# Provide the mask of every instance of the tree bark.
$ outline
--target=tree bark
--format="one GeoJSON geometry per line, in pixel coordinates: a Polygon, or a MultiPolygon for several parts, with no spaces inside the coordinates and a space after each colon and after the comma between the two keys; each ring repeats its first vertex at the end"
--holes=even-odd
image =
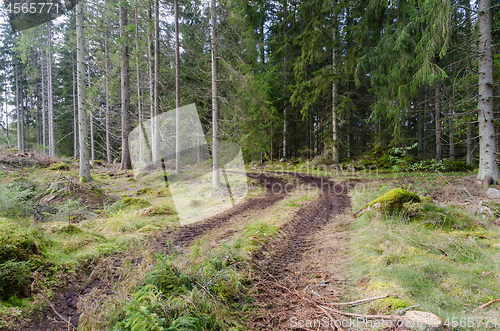
{"type": "Polygon", "coordinates": [[[75,75],[76,76],[75,70],[76,71],[75,65],[74,56],[72,56],[72,65],[73,93],[73,122],[74,132],[73,136],[74,140],[74,159],[77,159],[79,155],[78,151],[79,147],[78,142],[79,141],[78,136],[78,115],[77,117],[78,107],[77,109],[76,85],[77,83],[75,75]]]}
{"type": "Polygon", "coordinates": [[[160,44],[159,40],[160,34],[159,0],[155,0],[155,29],[154,66],[154,116],[152,120],[152,124],[153,126],[152,130],[153,142],[153,155],[152,159],[154,164],[158,164],[160,160],[159,152],[160,148],[160,143],[159,120],[156,118],[159,114],[159,90],[160,68],[159,60],[160,50],[160,44]]]}
{"type": "Polygon", "coordinates": [[[41,58],[41,77],[42,99],[42,144],[44,148],[44,154],[45,152],[45,147],[47,146],[46,133],[47,129],[46,124],[46,111],[45,107],[46,103],[45,94],[45,78],[44,71],[45,57],[44,52],[40,52],[42,53],[41,58]]]}
{"type": "Polygon", "coordinates": [[[55,156],[54,122],[53,96],[52,75],[52,51],[51,53],[52,42],[51,35],[52,33],[50,24],[48,24],[47,27],[48,52],[47,63],[47,94],[48,98],[47,103],[48,101],[48,128],[49,138],[48,136],[49,142],[49,156],[55,156]]]}
{"type": "Polygon", "coordinates": [[[418,155],[420,158],[423,156],[423,152],[424,126],[424,116],[423,111],[425,99],[421,97],[417,99],[418,117],[418,155]]]}
{"type": "Polygon", "coordinates": [[[111,147],[111,116],[110,103],[109,80],[108,76],[109,74],[109,46],[106,40],[105,47],[106,74],[105,83],[105,99],[106,97],[105,104],[105,119],[106,141],[106,151],[107,163],[110,164],[114,161],[112,160],[111,147]]]}
{"type": "Polygon", "coordinates": [[[496,144],[493,111],[493,71],[492,52],[491,48],[492,44],[492,21],[491,0],[479,0],[478,5],[478,10],[479,16],[478,20],[479,26],[479,46],[478,50],[480,54],[478,65],[479,77],[478,113],[479,125],[480,149],[480,160],[477,178],[487,184],[498,184],[498,180],[499,172],[496,160],[496,144]]]}
{"type": "Polygon", "coordinates": [[[176,103],[176,158],[175,163],[176,173],[179,174],[181,173],[180,155],[180,115],[179,111],[180,105],[180,73],[179,48],[179,41],[178,4],[178,0],[174,0],[175,14],[175,56],[176,70],[175,74],[176,96],[175,95],[176,103]]]}
{"type": "Polygon", "coordinates": [[[456,159],[455,152],[454,132],[454,115],[453,110],[450,109],[449,116],[450,116],[449,123],[450,131],[449,136],[450,154],[450,159],[454,161],[456,159]]]}
{"type": "Polygon", "coordinates": [[[16,115],[17,119],[16,123],[17,127],[17,149],[22,152],[21,137],[21,124],[20,126],[21,118],[20,104],[19,99],[20,101],[19,94],[19,65],[17,57],[15,57],[15,75],[16,103],[16,115]]]}
{"type": "Polygon", "coordinates": [[[139,24],[138,11],[136,6],[135,11],[135,21],[136,35],[135,39],[136,43],[136,69],[137,91],[137,105],[139,120],[139,160],[141,164],[143,159],[142,155],[143,153],[142,149],[144,137],[143,136],[142,125],[143,119],[141,98],[140,71],[139,45],[139,24]]]}
{"type": "Polygon", "coordinates": [[[437,163],[441,162],[442,158],[442,144],[441,139],[442,135],[441,114],[441,86],[439,82],[435,82],[435,120],[436,142],[436,163],[437,163]]]}
{"type": "Polygon", "coordinates": [[[122,40],[121,51],[121,101],[122,141],[121,170],[132,169],[128,140],[130,129],[130,116],[129,112],[130,108],[130,89],[129,66],[128,34],[126,27],[128,23],[128,17],[127,6],[128,4],[121,2],[119,6],[120,36],[122,40]]]}
{"type": "Polygon", "coordinates": [[[76,17],[77,39],[77,63],[78,107],[80,150],[80,162],[79,175],[81,181],[91,181],[92,179],[89,166],[88,133],[88,118],[86,110],[86,95],[85,72],[85,44],[83,27],[84,21],[82,3],[78,2],[76,6],[76,17]]]}
{"type": "Polygon", "coordinates": [[[219,175],[219,153],[218,130],[218,106],[217,73],[217,53],[216,30],[216,0],[211,0],[211,46],[212,68],[212,120],[213,146],[212,150],[213,162],[213,186],[217,188],[220,184],[219,175]]]}
{"type": "MultiPolygon", "coordinates": [[[[471,117],[470,122],[467,126],[466,145],[466,165],[471,166],[475,163],[474,156],[474,124],[471,117]]],[[[470,10],[465,10],[466,19],[465,24],[466,44],[468,45],[468,49],[471,49],[472,29],[471,14],[470,10]]],[[[464,1],[464,5],[470,9],[470,1],[466,0],[468,1],[464,1]]],[[[471,75],[472,71],[468,65],[467,70],[468,74],[471,75]]],[[[472,97],[471,92],[469,92],[467,96],[468,99],[472,97]]],[[[467,56],[469,57],[472,55],[468,51],[467,56]]]]}
{"type": "MultiPolygon", "coordinates": [[[[283,127],[283,158],[287,160],[289,156],[288,149],[288,130],[289,132],[288,123],[288,105],[285,99],[283,109],[284,118],[283,127]]],[[[286,34],[286,30],[287,8],[287,0],[283,0],[283,40],[286,34]]],[[[286,92],[286,87],[288,82],[287,71],[287,59],[286,54],[283,59],[283,70],[284,74],[285,94],[286,92]]]]}
{"type": "MultiPolygon", "coordinates": [[[[339,148],[338,115],[338,80],[334,76],[332,84],[332,116],[333,146],[333,162],[338,163],[340,162],[339,148]]],[[[334,19],[333,36],[333,41],[332,60],[333,72],[336,77],[337,74],[337,68],[338,64],[337,53],[337,18],[336,14],[334,19]]]]}
{"type": "MultiPolygon", "coordinates": [[[[154,130],[155,108],[155,88],[154,77],[155,73],[154,64],[154,48],[153,37],[151,31],[152,30],[148,30],[148,63],[149,81],[150,107],[151,129],[151,135],[150,144],[151,142],[152,163],[155,164],[154,148],[155,144],[154,130]]],[[[153,11],[151,4],[148,9],[150,22],[153,20],[152,10],[153,11]]]]}
{"type": "Polygon", "coordinates": [[[105,41],[104,45],[105,49],[105,70],[106,74],[105,81],[105,113],[106,147],[106,153],[107,163],[110,164],[114,161],[112,160],[111,145],[111,113],[109,83],[110,68],[109,59],[109,22],[108,15],[105,15],[105,30],[106,28],[105,37],[105,41]]]}

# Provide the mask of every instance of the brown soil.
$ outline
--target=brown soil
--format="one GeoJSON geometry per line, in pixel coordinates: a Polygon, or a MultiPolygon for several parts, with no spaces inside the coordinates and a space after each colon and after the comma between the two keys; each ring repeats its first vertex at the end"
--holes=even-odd
{"type": "MultiPolygon", "coordinates": [[[[24,321],[23,325],[8,331],[31,331],[36,330],[59,331],[68,330],[68,321],[72,322],[69,330],[75,330],[79,322],[79,313],[77,309],[77,304],[80,297],[91,294],[93,292],[98,292],[100,296],[107,291],[111,291],[113,284],[122,280],[120,273],[123,257],[113,256],[92,268],[94,272],[88,277],[89,270],[78,272],[78,279],[74,279],[68,289],[60,292],[52,302],[52,307],[46,307],[39,314],[35,314],[24,321]],[[105,278],[93,276],[107,274],[105,278]]],[[[179,228],[178,232],[167,230],[159,234],[150,246],[151,250],[166,252],[170,243],[175,246],[188,247],[195,239],[228,222],[235,217],[243,213],[251,213],[251,211],[264,209],[285,198],[287,193],[273,191],[273,184],[285,185],[285,180],[278,177],[261,174],[260,176],[250,176],[260,182],[266,189],[266,194],[255,198],[249,198],[230,210],[201,222],[179,228]]],[[[142,262],[138,259],[132,262],[137,264],[142,262]]]]}
{"type": "Polygon", "coordinates": [[[324,178],[312,177],[297,175],[300,180],[321,187],[321,196],[299,209],[291,221],[284,225],[277,236],[253,256],[257,267],[256,279],[258,283],[255,295],[258,304],[261,308],[251,327],[260,330],[291,330],[290,318],[309,319],[327,317],[319,315],[308,298],[317,299],[320,295],[324,300],[337,301],[344,291],[341,278],[343,265],[345,257],[345,241],[349,239],[342,225],[344,221],[340,215],[350,206],[350,200],[347,194],[348,189],[352,184],[348,182],[340,183],[333,183],[324,178]],[[312,291],[311,284],[320,287],[312,291]],[[331,242],[324,242],[328,238],[331,242]]]}
{"type": "Polygon", "coordinates": [[[272,189],[278,187],[282,187],[286,184],[284,180],[278,177],[261,174],[259,175],[250,177],[259,181],[266,190],[266,194],[262,196],[254,198],[250,198],[223,213],[207,219],[202,222],[196,223],[181,227],[179,232],[175,233],[168,230],[160,234],[155,245],[159,246],[160,251],[164,252],[168,250],[169,245],[184,247],[189,246],[196,239],[214,229],[219,228],[224,224],[229,223],[233,218],[249,211],[266,209],[278,201],[284,199],[288,194],[283,190],[272,189]]]}

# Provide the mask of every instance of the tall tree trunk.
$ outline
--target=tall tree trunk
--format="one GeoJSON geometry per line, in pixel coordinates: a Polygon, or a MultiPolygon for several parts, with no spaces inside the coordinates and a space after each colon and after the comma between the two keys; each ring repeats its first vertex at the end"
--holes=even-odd
{"type": "Polygon", "coordinates": [[[485,184],[498,184],[499,172],[495,155],[496,145],[493,110],[493,71],[492,52],[491,48],[492,44],[492,21],[491,0],[479,0],[478,5],[478,10],[479,16],[478,20],[479,26],[479,46],[478,50],[480,55],[478,65],[479,79],[478,111],[480,146],[480,160],[477,178],[484,181],[485,184]]]}
{"type": "Polygon", "coordinates": [[[212,68],[212,112],[213,146],[212,150],[213,162],[213,186],[218,187],[220,183],[219,176],[219,153],[218,130],[218,106],[217,73],[217,52],[216,29],[217,18],[216,17],[216,0],[211,0],[211,46],[212,68]]]}
{"type": "MultiPolygon", "coordinates": [[[[95,111],[90,111],[90,106],[89,108],[89,112],[88,112],[90,120],[90,141],[91,155],[90,160],[93,161],[95,160],[95,144],[94,137],[93,112],[95,111]]],[[[91,88],[91,78],[90,71],[91,71],[90,64],[91,62],[90,55],[88,59],[87,81],[89,89],[91,88]]]]}
{"type": "MultiPolygon", "coordinates": [[[[470,122],[467,126],[466,145],[466,165],[471,166],[475,163],[474,156],[474,123],[471,117],[470,122]]],[[[466,44],[468,49],[471,50],[472,38],[472,29],[471,14],[470,10],[465,10],[466,19],[465,24],[466,44]]],[[[470,9],[470,0],[465,0],[464,4],[466,8],[470,9]]],[[[473,73],[469,65],[467,68],[467,72],[470,76],[473,73]]],[[[470,91],[467,95],[468,99],[472,98],[472,94],[470,91]]],[[[471,56],[470,52],[467,52],[467,57],[471,56]]]]}
{"type": "Polygon", "coordinates": [[[80,181],[91,181],[92,179],[89,166],[88,126],[88,118],[86,108],[86,95],[85,72],[85,45],[83,25],[84,21],[82,3],[78,2],[76,6],[76,18],[77,40],[77,63],[78,107],[79,126],[80,164],[79,173],[80,181]]]}
{"type": "MultiPolygon", "coordinates": [[[[425,101],[424,97],[422,97],[417,99],[418,117],[418,155],[421,159],[423,157],[424,145],[423,147],[424,131],[424,105],[425,101]]],[[[421,92],[419,94],[422,96],[421,92]]]]}
{"type": "Polygon", "coordinates": [[[175,97],[176,101],[176,158],[175,164],[176,172],[179,175],[181,171],[180,156],[180,115],[179,111],[180,105],[180,73],[179,48],[179,41],[178,4],[178,0],[174,0],[175,20],[175,64],[176,68],[175,77],[176,93],[175,97]]]}
{"type": "MultiPolygon", "coordinates": [[[[153,38],[152,34],[150,30],[148,30],[148,63],[149,81],[150,107],[151,129],[151,138],[150,140],[152,156],[151,154],[153,164],[155,164],[154,152],[155,140],[154,131],[155,109],[155,88],[154,77],[155,73],[154,64],[154,47],[153,38]]],[[[151,3],[150,2],[149,11],[148,9],[150,22],[153,20],[152,10],[153,11],[151,3]]]]}
{"type": "Polygon", "coordinates": [[[50,24],[48,24],[47,27],[48,52],[47,63],[47,81],[48,111],[48,115],[49,147],[49,156],[55,156],[54,122],[53,96],[52,77],[52,54],[51,50],[52,46],[52,40],[51,35],[52,33],[50,24]]]}
{"type": "Polygon", "coordinates": [[[159,4],[159,0],[155,0],[155,29],[154,66],[154,117],[152,121],[153,127],[153,148],[153,155],[152,159],[154,164],[158,164],[160,156],[160,143],[159,120],[156,118],[159,114],[159,104],[160,100],[159,93],[160,66],[159,62],[160,50],[160,44],[159,40],[160,36],[160,23],[159,10],[160,12],[159,4]]]}
{"type": "Polygon", "coordinates": [[[337,16],[335,15],[334,19],[333,36],[332,59],[332,63],[334,76],[332,84],[332,115],[333,147],[333,162],[338,163],[340,162],[339,149],[339,138],[338,125],[339,127],[338,118],[338,81],[336,76],[337,74],[338,59],[337,58],[337,16]]]}
{"type": "Polygon", "coordinates": [[[13,57],[15,58],[15,75],[16,103],[16,112],[17,122],[16,120],[17,128],[17,149],[22,152],[21,135],[21,117],[19,91],[20,91],[19,86],[19,62],[17,57],[13,57]]]}
{"type": "Polygon", "coordinates": [[[22,83],[23,73],[22,66],[20,67],[19,78],[19,83],[20,105],[20,112],[21,134],[21,150],[22,152],[26,152],[25,139],[25,111],[24,102],[25,102],[24,98],[23,81],[22,83]]]}
{"type": "Polygon", "coordinates": [[[449,122],[450,131],[449,135],[450,155],[450,159],[454,161],[456,159],[455,152],[454,132],[454,115],[453,110],[450,109],[449,114],[450,117],[449,122]]]}
{"type": "MultiPolygon", "coordinates": [[[[424,108],[423,117],[423,129],[424,135],[425,135],[428,129],[428,121],[427,123],[428,115],[428,89],[426,84],[424,87],[424,101],[423,110],[424,108]]],[[[428,147],[428,143],[427,138],[426,140],[424,136],[423,143],[423,150],[424,154],[426,152],[428,147]]]]}
{"type": "MultiPolygon", "coordinates": [[[[283,129],[283,158],[286,159],[289,157],[288,149],[289,137],[288,130],[289,132],[288,123],[288,104],[285,99],[283,107],[284,116],[283,129]]],[[[286,33],[286,20],[288,15],[287,12],[287,0],[283,0],[283,32],[282,30],[283,39],[285,39],[286,33]]],[[[285,90],[288,82],[287,69],[287,59],[286,54],[283,59],[283,68],[284,76],[285,90]]],[[[286,89],[285,92],[286,94],[286,89]]]]}
{"type": "Polygon", "coordinates": [[[442,128],[440,114],[441,116],[441,86],[439,82],[435,82],[435,120],[436,142],[436,163],[439,163],[442,159],[442,144],[441,140],[442,134],[442,128]]]}
{"type": "Polygon", "coordinates": [[[74,159],[78,159],[78,108],[76,105],[76,73],[75,62],[75,58],[72,54],[71,59],[73,63],[73,68],[72,72],[73,80],[73,157],[74,159]]]}
{"type": "Polygon", "coordinates": [[[5,89],[5,111],[6,119],[5,117],[6,125],[6,132],[7,144],[9,149],[11,148],[9,134],[9,122],[8,103],[8,97],[9,97],[7,89],[5,89]]]}
{"type": "Polygon", "coordinates": [[[130,106],[130,87],[129,68],[128,33],[125,28],[128,24],[127,9],[128,4],[120,3],[119,9],[120,35],[122,40],[121,53],[121,104],[122,134],[122,147],[121,170],[132,169],[128,140],[130,129],[130,116],[129,112],[130,106]]]}
{"type": "Polygon", "coordinates": [[[135,11],[135,17],[136,39],[135,37],[136,45],[136,69],[137,91],[137,104],[139,120],[139,160],[142,164],[143,155],[142,157],[143,152],[142,149],[144,137],[143,136],[142,126],[143,120],[142,102],[141,99],[141,87],[140,83],[141,79],[140,74],[140,69],[139,46],[139,26],[138,11],[136,6],[135,11]]]}
{"type": "Polygon", "coordinates": [[[46,103],[45,93],[45,77],[44,72],[45,60],[45,56],[44,52],[41,52],[41,77],[42,99],[42,144],[44,148],[44,154],[45,152],[45,147],[47,147],[46,133],[47,129],[46,124],[46,111],[45,107],[46,103]]]}
{"type": "Polygon", "coordinates": [[[109,38],[108,34],[109,32],[109,28],[108,24],[109,24],[107,16],[105,22],[106,26],[105,41],[105,70],[106,74],[105,83],[105,122],[106,138],[105,136],[106,142],[106,153],[107,163],[110,164],[114,161],[112,159],[111,146],[111,115],[110,102],[109,79],[110,72],[109,55],[109,38]]]}

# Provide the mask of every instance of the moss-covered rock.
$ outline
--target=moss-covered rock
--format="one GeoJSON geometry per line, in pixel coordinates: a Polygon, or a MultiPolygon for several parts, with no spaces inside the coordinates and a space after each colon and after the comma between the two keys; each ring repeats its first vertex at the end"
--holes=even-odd
{"type": "Polygon", "coordinates": [[[391,214],[397,213],[403,210],[405,204],[410,202],[415,203],[420,203],[421,201],[420,197],[416,194],[405,190],[401,188],[395,188],[386,193],[374,200],[373,200],[363,207],[362,210],[357,213],[356,212],[356,216],[370,210],[376,210],[380,212],[385,212],[391,214]]]}
{"type": "Polygon", "coordinates": [[[110,214],[115,213],[121,210],[126,209],[133,209],[137,210],[145,208],[151,206],[151,204],[149,201],[142,199],[129,197],[125,197],[125,198],[116,202],[108,208],[107,212],[110,214]]]}
{"type": "Polygon", "coordinates": [[[55,162],[57,163],[53,163],[46,169],[50,170],[55,171],[61,170],[66,171],[70,170],[70,165],[64,162],[55,162]]]}

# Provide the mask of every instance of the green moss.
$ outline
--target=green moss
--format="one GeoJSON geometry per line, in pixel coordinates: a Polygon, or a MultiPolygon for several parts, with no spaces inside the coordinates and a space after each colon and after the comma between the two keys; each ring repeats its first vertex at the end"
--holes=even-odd
{"type": "Polygon", "coordinates": [[[386,193],[379,197],[373,200],[363,207],[363,211],[373,207],[381,211],[386,212],[391,214],[400,212],[402,210],[405,203],[412,202],[417,203],[421,202],[420,197],[416,194],[405,190],[401,188],[395,188],[386,193]]]}
{"type": "Polygon", "coordinates": [[[127,197],[123,199],[116,202],[107,209],[108,214],[112,214],[125,209],[133,209],[137,210],[145,208],[151,206],[151,203],[146,200],[137,198],[127,197]]]}
{"type": "Polygon", "coordinates": [[[70,169],[70,165],[64,162],[56,162],[58,163],[53,163],[46,169],[53,171],[63,170],[64,171],[69,171],[70,169]]]}

